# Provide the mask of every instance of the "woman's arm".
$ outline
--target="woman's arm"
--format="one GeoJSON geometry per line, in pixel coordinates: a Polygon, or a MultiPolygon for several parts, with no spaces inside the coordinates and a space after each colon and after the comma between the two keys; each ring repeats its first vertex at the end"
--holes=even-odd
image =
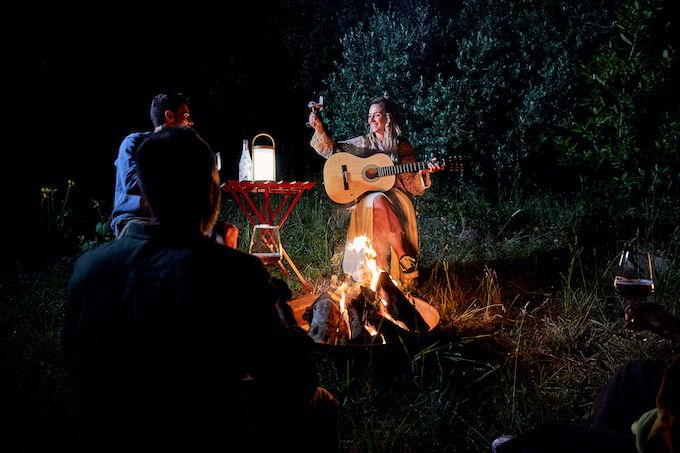
{"type": "Polygon", "coordinates": [[[314,133],[310,141],[310,145],[318,154],[327,159],[334,153],[335,145],[333,141],[326,132],[322,121],[315,111],[311,111],[309,117],[308,124],[314,129],[314,133]]]}
{"type": "MultiPolygon", "coordinates": [[[[398,176],[405,190],[416,197],[424,194],[425,190],[431,186],[430,172],[414,172],[412,173],[403,173],[398,176]]],[[[416,159],[412,145],[406,141],[402,141],[399,145],[399,164],[415,163],[416,159]]]]}

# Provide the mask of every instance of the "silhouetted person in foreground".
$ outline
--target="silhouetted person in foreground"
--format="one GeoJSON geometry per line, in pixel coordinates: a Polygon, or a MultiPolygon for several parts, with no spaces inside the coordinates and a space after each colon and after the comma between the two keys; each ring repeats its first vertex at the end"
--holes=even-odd
{"type": "Polygon", "coordinates": [[[337,450],[337,402],[330,393],[319,387],[312,339],[298,326],[287,327],[278,314],[290,295],[281,281],[273,282],[258,258],[215,243],[206,237],[217,219],[220,196],[219,182],[212,151],[193,129],[177,126],[153,133],[141,145],[137,154],[139,183],[153,215],[150,223],[131,223],[125,236],[83,255],[76,263],[69,287],[64,332],[64,351],[78,396],[76,421],[78,447],[84,451],[137,450],[229,451],[239,446],[255,451],[274,448],[316,451],[337,450]]]}

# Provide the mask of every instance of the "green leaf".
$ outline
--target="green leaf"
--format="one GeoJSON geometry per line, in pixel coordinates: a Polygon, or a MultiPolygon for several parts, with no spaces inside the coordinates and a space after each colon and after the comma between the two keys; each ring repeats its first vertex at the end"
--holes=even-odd
{"type": "Polygon", "coordinates": [[[622,33],[620,33],[620,37],[621,37],[623,41],[632,46],[632,42],[622,33]]]}

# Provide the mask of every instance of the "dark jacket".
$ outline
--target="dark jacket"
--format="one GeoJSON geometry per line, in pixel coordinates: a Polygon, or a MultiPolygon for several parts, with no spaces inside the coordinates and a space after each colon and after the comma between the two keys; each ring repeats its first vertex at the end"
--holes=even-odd
{"type": "Polygon", "coordinates": [[[311,350],[312,340],[305,333],[285,328],[275,308],[279,292],[271,283],[269,274],[257,258],[212,242],[200,235],[184,237],[155,225],[132,224],[126,236],[85,254],[76,263],[69,287],[63,340],[66,359],[78,393],[78,409],[90,448],[109,441],[122,442],[140,438],[156,446],[159,439],[171,446],[200,439],[207,443],[244,430],[258,405],[276,408],[303,406],[317,387],[316,367],[311,350]]]}

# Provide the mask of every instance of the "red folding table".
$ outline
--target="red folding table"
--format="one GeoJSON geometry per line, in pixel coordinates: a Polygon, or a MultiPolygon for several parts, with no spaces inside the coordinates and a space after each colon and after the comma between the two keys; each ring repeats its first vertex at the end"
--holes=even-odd
{"type": "MultiPolygon", "coordinates": [[[[317,183],[313,181],[300,182],[296,181],[285,182],[263,181],[258,182],[229,180],[222,184],[222,190],[231,194],[238,205],[245,214],[250,222],[255,226],[262,224],[281,227],[290,214],[305,190],[311,189],[317,183]],[[262,203],[259,208],[250,196],[256,193],[262,193],[262,203]],[[272,194],[281,195],[280,199],[272,201],[272,194]]],[[[308,293],[312,295],[312,288],[306,281],[281,244],[280,249],[281,255],[288,263],[308,293]]],[[[285,276],[290,276],[282,261],[277,261],[285,276]]]]}

